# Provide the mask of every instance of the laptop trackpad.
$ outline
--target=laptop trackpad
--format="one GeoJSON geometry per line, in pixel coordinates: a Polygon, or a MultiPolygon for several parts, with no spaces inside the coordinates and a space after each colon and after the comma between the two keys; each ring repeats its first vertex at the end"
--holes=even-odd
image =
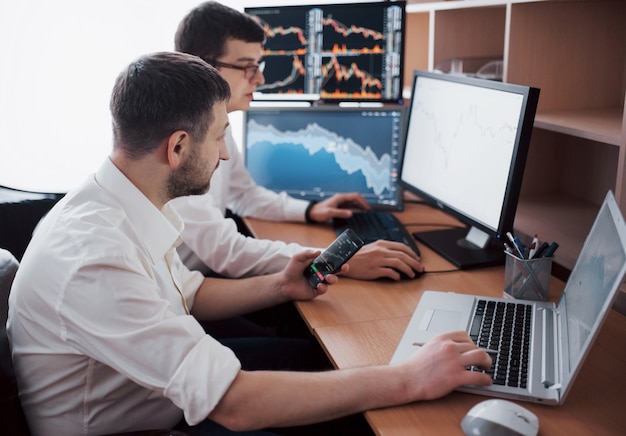
{"type": "Polygon", "coordinates": [[[462,328],[461,324],[462,312],[438,309],[428,309],[420,325],[419,329],[434,334],[446,332],[462,328]]]}

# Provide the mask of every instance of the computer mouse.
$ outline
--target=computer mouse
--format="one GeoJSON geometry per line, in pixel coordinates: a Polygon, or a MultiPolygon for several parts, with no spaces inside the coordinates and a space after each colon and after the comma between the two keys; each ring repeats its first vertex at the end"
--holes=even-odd
{"type": "Polygon", "coordinates": [[[483,435],[498,436],[536,436],[539,429],[539,422],[537,416],[524,407],[510,401],[498,399],[490,399],[479,403],[470,409],[464,418],[462,419],[461,426],[466,436],[479,436],[483,435]]]}
{"type": "Polygon", "coordinates": [[[406,274],[400,271],[399,271],[401,279],[402,280],[411,280],[419,278],[423,276],[426,272],[425,270],[423,271],[421,271],[413,270],[415,275],[412,277],[410,277],[406,274]]]}

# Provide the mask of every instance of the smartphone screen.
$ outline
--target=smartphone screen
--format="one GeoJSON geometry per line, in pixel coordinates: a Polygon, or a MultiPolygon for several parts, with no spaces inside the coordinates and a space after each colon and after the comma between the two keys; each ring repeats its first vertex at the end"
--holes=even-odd
{"type": "Polygon", "coordinates": [[[323,283],[327,275],[338,271],[364,244],[360,237],[353,231],[348,228],[337,237],[335,241],[315,259],[311,265],[304,270],[304,275],[315,289],[319,283],[323,283]]]}

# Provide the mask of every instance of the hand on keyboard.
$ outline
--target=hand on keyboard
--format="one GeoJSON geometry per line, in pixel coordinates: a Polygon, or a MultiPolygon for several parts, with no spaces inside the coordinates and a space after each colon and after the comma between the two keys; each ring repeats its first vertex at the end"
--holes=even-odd
{"type": "Polygon", "coordinates": [[[349,218],[352,214],[352,210],[369,210],[371,207],[367,201],[359,194],[355,193],[349,193],[345,194],[336,194],[329,198],[314,205],[309,212],[309,216],[311,220],[319,223],[323,223],[335,218],[349,218]]]}

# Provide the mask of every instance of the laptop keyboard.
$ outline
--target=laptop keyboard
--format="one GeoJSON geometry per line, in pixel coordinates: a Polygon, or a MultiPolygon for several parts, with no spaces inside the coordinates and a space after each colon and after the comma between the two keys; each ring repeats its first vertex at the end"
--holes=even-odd
{"type": "Polygon", "coordinates": [[[491,376],[495,385],[508,386],[526,388],[528,379],[529,355],[532,312],[532,305],[521,303],[478,300],[469,335],[479,347],[491,350],[490,355],[493,362],[492,367],[487,371],[474,367],[469,369],[486,372],[491,376]]]}
{"type": "Polygon", "coordinates": [[[351,218],[347,219],[335,219],[333,224],[338,235],[346,228],[350,228],[356,232],[366,244],[376,241],[380,239],[394,241],[403,243],[413,250],[418,256],[422,256],[414,239],[406,229],[394,215],[388,211],[370,211],[366,212],[354,212],[351,218]]]}

